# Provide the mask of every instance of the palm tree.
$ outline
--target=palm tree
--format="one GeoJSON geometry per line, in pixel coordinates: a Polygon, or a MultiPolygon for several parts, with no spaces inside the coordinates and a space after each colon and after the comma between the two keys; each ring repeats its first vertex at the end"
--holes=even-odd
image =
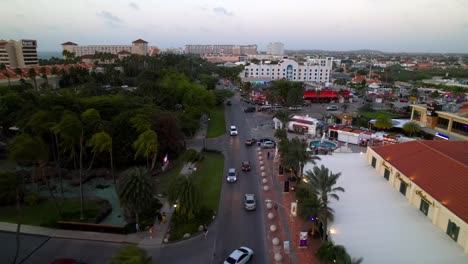
{"type": "MultiPolygon", "coordinates": [[[[58,68],[56,66],[52,66],[51,71],[52,72],[50,72],[53,77],[56,77],[58,73],[59,73],[58,68]]],[[[57,78],[54,79],[56,79],[55,82],[56,87],[58,87],[58,82],[57,78]]]]}
{"type": "Polygon", "coordinates": [[[35,90],[37,91],[38,90],[37,87],[37,83],[36,78],[37,74],[34,68],[30,68],[28,72],[28,77],[32,80],[33,80],[35,90]]]}
{"type": "Polygon", "coordinates": [[[181,175],[172,181],[169,187],[168,192],[168,198],[169,202],[178,204],[176,211],[190,220],[200,209],[201,205],[201,199],[202,195],[198,185],[194,182],[193,176],[189,175],[181,175]]]}
{"type": "Polygon", "coordinates": [[[332,242],[330,241],[326,241],[319,247],[315,253],[315,254],[321,263],[328,264],[339,263],[343,263],[342,260],[346,259],[347,256],[349,256],[344,247],[344,246],[340,245],[336,245],[332,242]]]}
{"type": "Polygon", "coordinates": [[[19,68],[15,68],[14,71],[15,74],[20,77],[21,80],[23,76],[23,71],[19,68]]]}
{"type": "Polygon", "coordinates": [[[138,139],[133,143],[133,147],[135,150],[135,159],[141,156],[146,158],[148,170],[152,171],[155,165],[158,149],[158,138],[156,132],[150,129],[148,129],[139,135],[138,139]],[[149,159],[152,154],[152,159],[151,166],[149,159]]]}
{"type": "Polygon", "coordinates": [[[413,136],[413,135],[418,133],[422,130],[421,129],[420,125],[412,121],[404,124],[402,128],[409,136],[413,136]]]}
{"type": "Polygon", "coordinates": [[[275,116],[278,120],[280,120],[283,126],[283,129],[286,129],[287,127],[288,122],[291,121],[291,116],[287,111],[281,110],[277,112],[275,116]]]}
{"type": "Polygon", "coordinates": [[[325,240],[327,235],[328,229],[328,220],[330,220],[329,210],[328,206],[329,202],[329,198],[333,198],[339,201],[339,197],[335,192],[345,192],[344,188],[335,186],[339,177],[340,177],[341,173],[337,173],[335,174],[327,168],[321,164],[321,167],[315,166],[312,170],[308,170],[305,175],[307,180],[306,181],[307,186],[309,186],[311,191],[317,195],[320,200],[322,204],[322,223],[324,228],[323,239],[325,240]]]}
{"type": "Polygon", "coordinates": [[[313,224],[312,229],[313,227],[312,233],[315,233],[316,224],[327,216],[330,221],[334,221],[334,211],[332,208],[328,208],[328,210],[324,216],[323,204],[319,198],[307,188],[301,187],[297,189],[296,197],[301,191],[306,192],[305,196],[300,198],[298,196],[299,201],[298,206],[298,216],[307,222],[308,224],[311,220],[313,224]]]}
{"type": "Polygon", "coordinates": [[[384,115],[380,115],[376,120],[374,126],[375,127],[379,129],[385,130],[393,128],[393,125],[391,120],[388,116],[384,115]]]}
{"type": "Polygon", "coordinates": [[[153,183],[148,171],[147,168],[139,167],[133,167],[126,170],[119,179],[118,184],[118,193],[121,206],[127,209],[132,211],[135,215],[135,219],[137,224],[139,224],[139,214],[144,210],[149,208],[153,199],[153,183]]]}
{"type": "Polygon", "coordinates": [[[298,178],[302,180],[304,166],[309,162],[315,165],[316,161],[321,159],[318,156],[312,155],[307,151],[308,146],[306,141],[301,140],[296,137],[289,141],[287,149],[283,154],[283,157],[287,164],[294,168],[297,173],[298,178]]]}
{"type": "Polygon", "coordinates": [[[107,133],[103,131],[102,131],[93,135],[91,139],[88,141],[87,146],[92,147],[92,152],[95,153],[109,152],[110,156],[111,174],[114,182],[114,186],[116,184],[116,180],[114,176],[113,158],[112,143],[112,137],[107,133]]]}
{"type": "Polygon", "coordinates": [[[150,256],[149,258],[145,250],[133,245],[131,246],[127,246],[119,249],[116,254],[112,257],[111,264],[149,264],[153,263],[150,256]]]}

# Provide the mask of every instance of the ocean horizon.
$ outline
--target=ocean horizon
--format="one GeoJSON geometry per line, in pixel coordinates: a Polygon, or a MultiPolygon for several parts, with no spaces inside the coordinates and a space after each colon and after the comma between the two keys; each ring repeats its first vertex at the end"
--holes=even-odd
{"type": "Polygon", "coordinates": [[[38,51],[38,58],[41,59],[49,59],[53,57],[60,58],[62,58],[62,52],[54,51],[38,51]]]}

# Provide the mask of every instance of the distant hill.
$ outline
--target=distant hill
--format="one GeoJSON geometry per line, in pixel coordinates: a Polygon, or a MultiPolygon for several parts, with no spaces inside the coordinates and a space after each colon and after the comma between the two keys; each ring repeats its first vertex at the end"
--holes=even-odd
{"type": "Polygon", "coordinates": [[[51,57],[62,58],[62,54],[61,52],[45,51],[38,51],[38,58],[41,59],[50,59],[51,57]]]}

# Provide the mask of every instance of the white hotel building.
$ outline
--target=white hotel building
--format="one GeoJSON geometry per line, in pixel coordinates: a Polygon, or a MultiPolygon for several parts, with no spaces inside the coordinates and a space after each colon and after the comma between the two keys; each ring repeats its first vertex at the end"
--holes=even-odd
{"type": "Polygon", "coordinates": [[[251,81],[265,81],[285,79],[292,81],[325,83],[330,81],[330,75],[333,64],[333,57],[328,57],[326,58],[309,58],[304,62],[299,63],[291,59],[282,59],[276,64],[272,64],[267,62],[258,64],[251,63],[245,67],[241,75],[242,81],[246,82],[251,81]]]}
{"type": "Polygon", "coordinates": [[[93,55],[97,52],[114,54],[116,55],[123,51],[133,54],[141,55],[145,56],[148,55],[148,42],[141,39],[133,41],[131,45],[79,45],[75,43],[71,42],[66,42],[62,44],[63,50],[67,50],[67,51],[75,53],[75,56],[80,57],[87,55],[93,55]]]}

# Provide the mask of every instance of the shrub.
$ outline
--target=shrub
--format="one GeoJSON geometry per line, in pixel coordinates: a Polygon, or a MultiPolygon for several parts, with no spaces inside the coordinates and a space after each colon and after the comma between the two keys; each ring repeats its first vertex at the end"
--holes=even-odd
{"type": "Polygon", "coordinates": [[[34,206],[38,204],[39,200],[39,196],[35,194],[32,194],[25,196],[24,199],[25,204],[29,206],[34,206]]]}
{"type": "Polygon", "coordinates": [[[1,173],[0,171],[0,206],[9,205],[14,203],[16,199],[16,189],[17,179],[15,173],[10,172],[6,171],[2,171],[1,173]]]}
{"type": "Polygon", "coordinates": [[[140,216],[140,220],[139,226],[140,224],[140,229],[145,230],[152,226],[153,225],[156,218],[157,213],[159,212],[162,206],[161,202],[156,198],[154,198],[149,208],[140,213],[139,218],[140,216]]]}

